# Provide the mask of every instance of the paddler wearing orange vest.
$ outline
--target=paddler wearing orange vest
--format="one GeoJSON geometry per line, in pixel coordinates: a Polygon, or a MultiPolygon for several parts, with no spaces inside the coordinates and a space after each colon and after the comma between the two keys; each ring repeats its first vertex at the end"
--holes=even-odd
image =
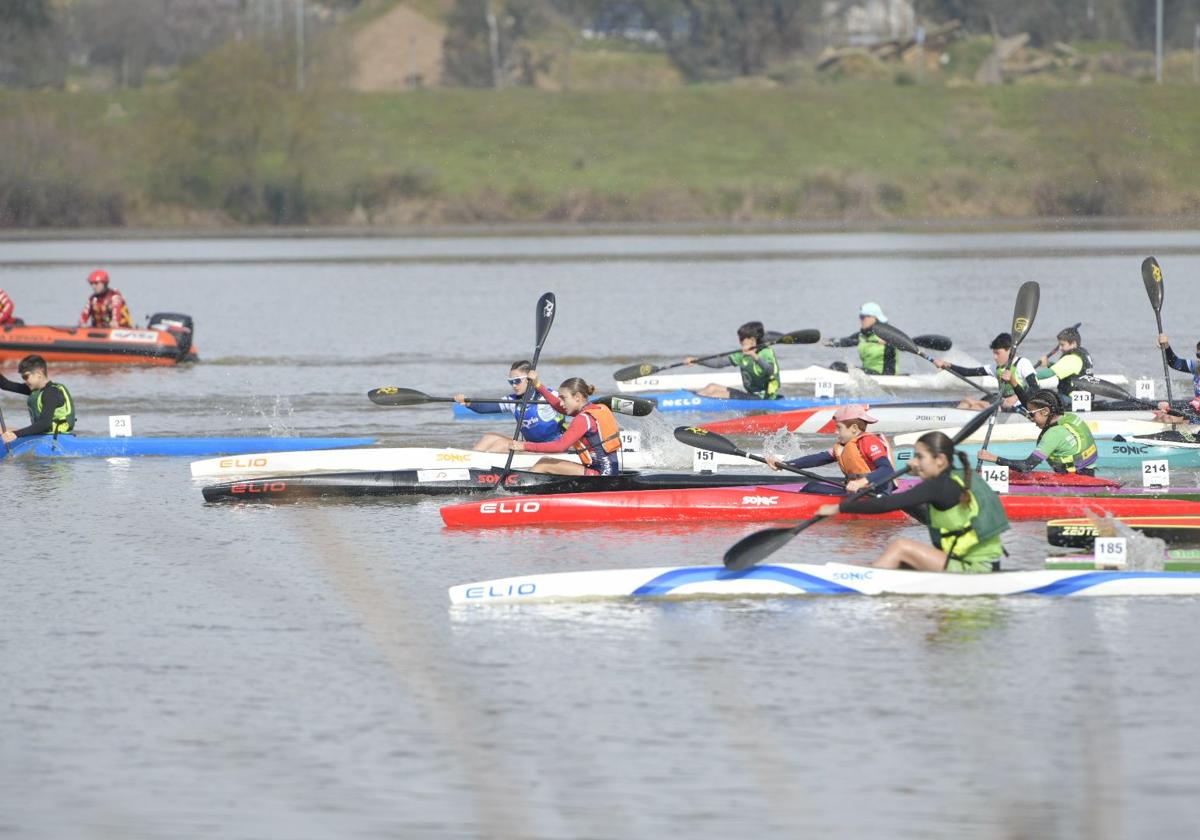
{"type": "Polygon", "coordinates": [[[535,370],[528,372],[529,381],[554,410],[573,418],[563,435],[557,440],[537,443],[520,440],[511,441],[509,448],[518,452],[559,453],[574,450],[580,459],[579,464],[559,459],[542,458],[531,469],[535,472],[568,475],[617,475],[620,470],[620,429],[614,414],[607,406],[591,403],[588,398],[595,393],[595,387],[578,377],[569,378],[559,386],[558,394],[542,385],[535,370]]]}
{"type": "MultiPolygon", "coordinates": [[[[837,441],[831,449],[785,462],[792,466],[805,469],[837,463],[847,478],[846,491],[853,493],[894,470],[890,447],[885,436],[867,433],[867,426],[878,421],[868,411],[868,405],[843,405],[834,413],[837,441]]],[[[803,492],[841,495],[843,490],[832,485],[812,481],[803,486],[803,492]]],[[[783,462],[774,456],[767,455],[767,464],[779,471],[783,462]]],[[[879,494],[891,493],[896,485],[890,481],[876,489],[879,494]]]]}

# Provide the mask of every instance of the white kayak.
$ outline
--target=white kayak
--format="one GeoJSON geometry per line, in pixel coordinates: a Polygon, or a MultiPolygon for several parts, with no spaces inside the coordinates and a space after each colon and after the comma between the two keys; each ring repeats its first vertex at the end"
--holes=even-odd
{"type": "MultiPolygon", "coordinates": [[[[1164,431],[1171,426],[1152,419],[1152,413],[1148,411],[1113,411],[1113,412],[1081,413],[1095,438],[1111,438],[1119,435],[1127,438],[1139,435],[1150,435],[1164,431]]],[[[1041,431],[1036,424],[1025,418],[1019,418],[1020,422],[997,423],[989,440],[997,442],[1035,442],[1041,431]]],[[[893,443],[897,446],[912,446],[920,436],[933,429],[895,435],[893,443]]],[[[982,443],[987,433],[986,425],[965,439],[964,443],[982,443]]],[[[958,432],[962,424],[935,429],[952,437],[958,432]]]]}
{"type": "Polygon", "coordinates": [[[1166,595],[1200,595],[1200,572],[1172,571],[1030,570],[972,574],[875,569],[870,567],[835,563],[822,564],[780,564],[758,565],[741,572],[730,572],[722,566],[665,567],[535,574],[458,585],[448,589],[452,605],[495,604],[616,598],[728,596],[835,595],[855,594],[876,595],[988,596],[1011,595],[1095,596],[1166,595]]]}
{"type": "MultiPolygon", "coordinates": [[[[967,386],[957,377],[945,371],[934,371],[931,365],[927,372],[895,375],[876,375],[857,370],[844,372],[821,366],[815,365],[801,368],[783,369],[780,375],[782,385],[813,385],[827,383],[836,388],[851,386],[873,385],[886,390],[966,390],[967,386]]],[[[743,386],[740,371],[725,369],[703,369],[695,373],[664,373],[616,383],[621,392],[699,390],[711,383],[739,389],[743,386]]],[[[1101,374],[1099,378],[1114,384],[1125,386],[1129,384],[1128,378],[1118,374],[1101,374]]],[[[994,377],[983,376],[970,378],[981,387],[994,387],[994,377]]],[[[1055,378],[1044,380],[1047,388],[1058,384],[1055,378]]]]}
{"type": "MultiPolygon", "coordinates": [[[[464,449],[411,447],[381,448],[352,449],[259,453],[194,461],[190,464],[192,478],[231,480],[235,478],[340,472],[440,469],[449,467],[485,469],[504,466],[508,456],[503,453],[487,453],[464,449]]],[[[622,468],[630,470],[662,468],[651,451],[624,451],[621,456],[622,468]]],[[[757,462],[735,456],[710,454],[715,456],[711,465],[762,466],[757,462]]],[[[516,453],[511,466],[516,469],[529,469],[543,456],[536,453],[516,453]]],[[[577,462],[576,455],[564,453],[552,456],[577,462]]]]}

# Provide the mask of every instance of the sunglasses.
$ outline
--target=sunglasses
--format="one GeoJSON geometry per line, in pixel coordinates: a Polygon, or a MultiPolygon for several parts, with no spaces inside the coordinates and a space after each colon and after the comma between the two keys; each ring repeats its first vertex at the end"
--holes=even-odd
{"type": "Polygon", "coordinates": [[[509,378],[507,381],[509,385],[514,387],[518,385],[522,382],[527,380],[527,377],[517,377],[515,378],[509,378]]]}

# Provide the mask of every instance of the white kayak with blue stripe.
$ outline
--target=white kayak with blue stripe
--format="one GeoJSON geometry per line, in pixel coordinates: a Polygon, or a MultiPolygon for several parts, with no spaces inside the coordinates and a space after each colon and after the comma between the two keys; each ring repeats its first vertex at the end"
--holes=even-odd
{"type": "Polygon", "coordinates": [[[735,573],[720,566],[689,566],[534,574],[458,585],[448,589],[451,603],[457,605],[482,605],[623,598],[783,596],[812,595],[919,595],[961,597],[1015,595],[1074,596],[1200,595],[1200,572],[1177,571],[1027,570],[972,574],[891,570],[837,563],[820,564],[765,564],[735,573]]]}
{"type": "Polygon", "coordinates": [[[36,435],[17,439],[8,446],[7,451],[0,451],[0,457],[73,458],[88,457],[183,456],[197,457],[288,450],[323,450],[336,448],[369,446],[374,443],[374,438],[356,437],[168,437],[92,437],[69,435],[36,435]]]}

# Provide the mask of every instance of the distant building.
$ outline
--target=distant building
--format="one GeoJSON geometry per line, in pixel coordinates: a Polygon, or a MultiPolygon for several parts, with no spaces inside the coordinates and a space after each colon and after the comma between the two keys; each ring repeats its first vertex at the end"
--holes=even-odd
{"type": "Polygon", "coordinates": [[[886,40],[912,37],[916,29],[916,14],[911,0],[826,0],[823,9],[823,25],[826,45],[858,45],[867,46],[886,40]]]}

